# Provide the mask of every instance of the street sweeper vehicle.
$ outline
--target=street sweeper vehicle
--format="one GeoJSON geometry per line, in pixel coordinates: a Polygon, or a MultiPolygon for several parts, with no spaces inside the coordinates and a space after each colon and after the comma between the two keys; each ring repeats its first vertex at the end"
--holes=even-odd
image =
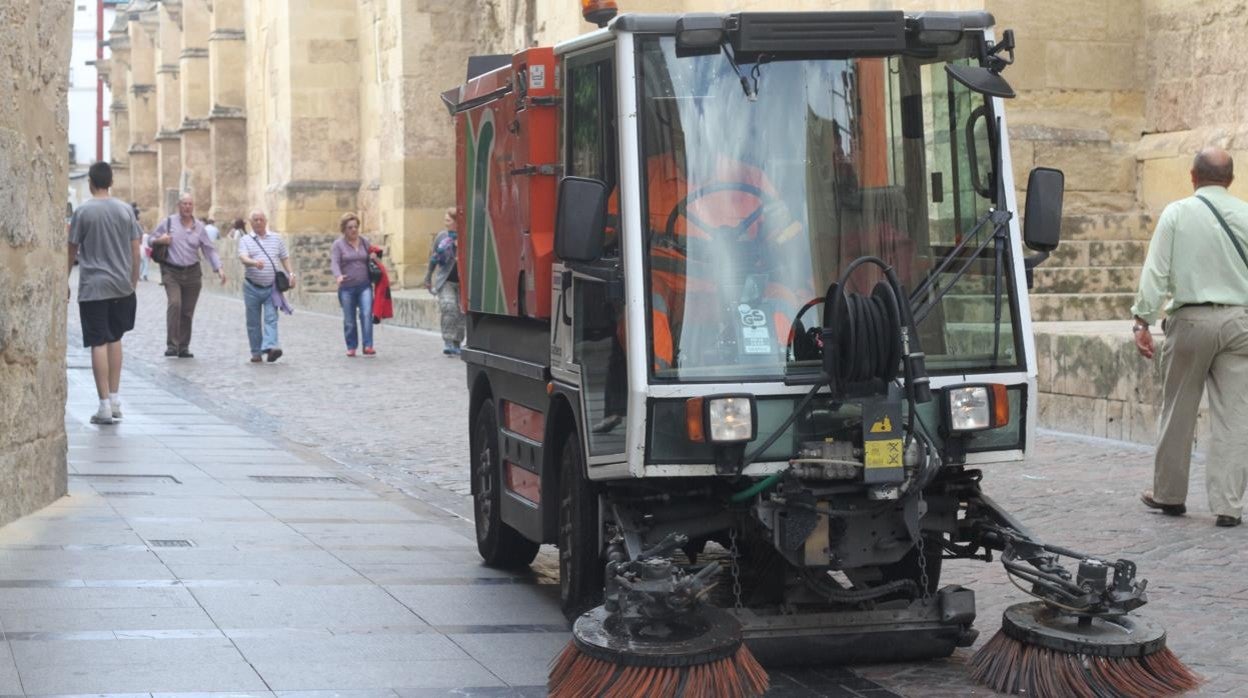
{"type": "Polygon", "coordinates": [[[528,566],[544,543],[558,546],[561,606],[573,624],[573,642],[553,664],[549,687],[554,695],[754,695],[766,689],[766,663],[886,661],[946,656],[976,640],[974,592],[942,577],[944,559],[1000,559],[1010,580],[1037,600],[1008,609],[999,635],[972,663],[977,678],[999,690],[1054,695],[1155,695],[1188,688],[1195,679],[1165,646],[1165,632],[1132,611],[1145,602],[1145,584],[1130,561],[1093,557],[1044,542],[984,494],[995,463],[1021,460],[1031,450],[1036,423],[1036,357],[1027,298],[1029,270],[1058,245],[1063,189],[1062,172],[1038,167],[1028,175],[1025,215],[1020,217],[1003,104],[1014,92],[1001,73],[1014,59],[1013,33],[996,38],[988,13],[796,12],[614,16],[613,3],[583,0],[586,17],[602,28],[561,44],[471,59],[466,83],[443,94],[457,133],[458,275],[469,328],[463,353],[470,392],[471,483],[478,548],[487,565],[528,566]]]}

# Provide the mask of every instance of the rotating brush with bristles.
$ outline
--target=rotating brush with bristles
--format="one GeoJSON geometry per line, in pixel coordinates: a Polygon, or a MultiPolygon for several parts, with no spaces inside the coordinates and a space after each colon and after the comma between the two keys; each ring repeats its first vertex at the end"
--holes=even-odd
{"type": "Polygon", "coordinates": [[[972,678],[1000,693],[1023,694],[1040,698],[1154,698],[1179,694],[1197,688],[1203,682],[1165,645],[1166,635],[1160,627],[1138,616],[1096,617],[1068,613],[1039,601],[1013,605],[1004,612],[1001,630],[972,657],[970,668],[972,678]]]}
{"type": "Polygon", "coordinates": [[[661,631],[650,633],[645,626],[627,628],[601,606],[584,614],[574,624],[572,640],[551,663],[547,688],[552,698],[631,698],[637,696],[653,698],[751,698],[762,695],[769,688],[769,676],[743,642],[738,622],[724,610],[706,606],[674,626],[665,624],[661,631]]]}

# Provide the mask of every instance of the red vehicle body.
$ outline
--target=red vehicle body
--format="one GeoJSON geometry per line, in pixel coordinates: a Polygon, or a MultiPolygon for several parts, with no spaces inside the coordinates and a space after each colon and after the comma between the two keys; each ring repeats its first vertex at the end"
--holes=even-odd
{"type": "Polygon", "coordinates": [[[455,117],[458,180],[468,186],[458,187],[457,224],[460,235],[458,262],[461,275],[461,303],[466,311],[543,318],[549,317],[556,191],[559,174],[558,74],[553,49],[547,47],[527,49],[510,57],[510,63],[471,80],[447,97],[460,105],[480,105],[460,111],[455,117]]]}

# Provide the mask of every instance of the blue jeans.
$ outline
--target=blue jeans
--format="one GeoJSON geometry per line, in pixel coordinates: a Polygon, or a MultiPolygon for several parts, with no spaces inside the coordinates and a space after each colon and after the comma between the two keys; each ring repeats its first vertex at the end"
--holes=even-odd
{"type": "Polygon", "coordinates": [[[342,288],[338,289],[338,298],[343,311],[343,325],[346,345],[349,350],[355,350],[358,345],[358,334],[362,334],[363,346],[367,348],[373,348],[373,324],[372,319],[373,291],[371,285],[366,284],[354,287],[342,288]],[[358,322],[359,327],[357,331],[357,310],[359,315],[358,322]]]}
{"type": "Polygon", "coordinates": [[[264,351],[278,347],[278,309],[271,300],[272,287],[259,287],[244,279],[243,287],[248,337],[252,355],[258,355],[264,351]],[[261,324],[261,316],[263,312],[263,330],[261,324]]]}

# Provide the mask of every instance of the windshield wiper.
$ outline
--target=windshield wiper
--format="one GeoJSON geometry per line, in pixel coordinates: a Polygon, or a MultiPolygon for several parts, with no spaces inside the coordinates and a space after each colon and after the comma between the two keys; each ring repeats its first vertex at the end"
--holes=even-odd
{"type": "Polygon", "coordinates": [[[1006,227],[1013,215],[1010,211],[993,208],[982,216],[968,234],[941,261],[923,282],[911,293],[910,300],[916,325],[921,324],[926,317],[943,299],[978,259],[990,243],[995,243],[993,364],[996,364],[999,352],[999,344],[1004,255],[1007,241],[1006,227]],[[988,222],[992,222],[992,234],[985,236],[948,284],[940,288],[935,288],[940,276],[946,272],[988,222]],[[924,295],[932,295],[924,301],[924,295]]]}

